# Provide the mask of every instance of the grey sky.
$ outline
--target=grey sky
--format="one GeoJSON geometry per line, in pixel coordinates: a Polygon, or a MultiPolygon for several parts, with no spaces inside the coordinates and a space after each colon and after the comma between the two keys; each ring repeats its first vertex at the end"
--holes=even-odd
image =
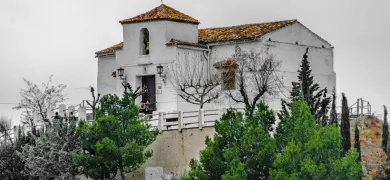
{"type": "MultiPolygon", "coordinates": [[[[122,41],[122,27],[118,21],[122,19],[132,17],[147,11],[161,4],[160,0],[60,0],[0,0],[0,103],[15,103],[20,100],[19,93],[20,89],[25,86],[22,76],[36,83],[46,81],[50,74],[54,75],[54,83],[61,83],[69,85],[66,91],[69,98],[68,104],[76,104],[85,99],[89,99],[90,95],[85,87],[91,85],[96,86],[97,61],[94,57],[94,52],[122,41]]],[[[243,0],[239,1],[215,0],[164,0],[164,3],[201,21],[200,28],[235,25],[241,24],[292,19],[297,19],[314,32],[329,42],[335,47],[334,52],[335,70],[337,74],[337,89],[339,97],[341,92],[345,92],[351,104],[359,97],[369,100],[373,106],[373,110],[381,113],[381,106],[386,103],[390,106],[390,95],[387,91],[390,87],[388,80],[390,76],[388,54],[390,38],[390,23],[387,19],[390,15],[388,9],[390,2],[385,0],[366,1],[362,0],[323,0],[319,1],[305,0],[284,1],[280,0],[243,0]]],[[[19,119],[19,112],[12,110],[12,105],[0,104],[0,113],[19,119]]]]}

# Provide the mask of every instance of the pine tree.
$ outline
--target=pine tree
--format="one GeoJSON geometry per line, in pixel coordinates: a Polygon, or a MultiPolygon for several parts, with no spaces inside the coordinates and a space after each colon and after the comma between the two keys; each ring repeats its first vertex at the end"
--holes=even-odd
{"type": "Polygon", "coordinates": [[[387,153],[388,151],[388,139],[389,133],[388,129],[387,114],[388,114],[386,106],[384,106],[384,121],[382,133],[382,147],[383,151],[387,153]]]}
{"type": "Polygon", "coordinates": [[[321,89],[318,83],[314,83],[312,72],[308,59],[308,48],[307,48],[302,60],[300,67],[300,70],[298,70],[298,82],[292,82],[293,87],[290,93],[291,97],[297,97],[302,95],[309,106],[311,112],[315,117],[318,124],[326,125],[328,120],[327,115],[329,109],[329,105],[331,101],[331,97],[327,97],[327,88],[321,89]]]}
{"type": "Polygon", "coordinates": [[[337,114],[336,109],[336,95],[335,90],[333,90],[332,99],[332,103],[330,115],[330,120],[329,124],[335,124],[337,128],[338,126],[337,114]]]}
{"type": "Polygon", "coordinates": [[[356,122],[355,126],[355,130],[354,135],[355,133],[355,141],[354,148],[356,148],[358,153],[359,153],[359,162],[361,157],[360,141],[360,136],[358,126],[358,122],[356,122]]]}
{"type": "Polygon", "coordinates": [[[76,165],[80,166],[81,173],[94,179],[113,179],[119,173],[122,180],[125,180],[125,173],[132,172],[139,168],[146,160],[152,156],[153,152],[147,148],[156,138],[158,131],[151,129],[150,125],[144,123],[138,116],[139,112],[138,108],[135,104],[134,94],[124,91],[122,98],[114,94],[108,94],[103,96],[100,101],[100,106],[96,110],[96,118],[98,119],[91,124],[85,121],[80,121],[77,130],[77,135],[79,133],[80,145],[84,152],[78,152],[73,154],[73,159],[76,165]]]}
{"type": "Polygon", "coordinates": [[[344,156],[351,147],[350,132],[349,113],[349,109],[347,99],[344,93],[342,93],[342,103],[341,122],[341,127],[342,143],[343,151],[342,153],[344,156]]]}

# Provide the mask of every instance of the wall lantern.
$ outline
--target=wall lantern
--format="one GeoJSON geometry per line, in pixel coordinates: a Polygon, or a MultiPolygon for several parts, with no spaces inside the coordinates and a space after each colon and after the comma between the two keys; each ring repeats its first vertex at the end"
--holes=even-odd
{"type": "Polygon", "coordinates": [[[117,69],[118,73],[118,74],[121,80],[122,79],[123,81],[124,77],[124,69],[121,67],[117,69]]]}
{"type": "Polygon", "coordinates": [[[165,84],[166,82],[166,75],[162,72],[164,72],[164,68],[161,64],[157,66],[157,72],[162,79],[165,84]]]}

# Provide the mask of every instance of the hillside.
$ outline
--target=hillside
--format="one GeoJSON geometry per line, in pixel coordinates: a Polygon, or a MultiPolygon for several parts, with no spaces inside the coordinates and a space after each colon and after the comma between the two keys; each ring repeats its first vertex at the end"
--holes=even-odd
{"type": "Polygon", "coordinates": [[[381,146],[382,140],[382,130],[383,120],[380,120],[375,117],[369,116],[364,116],[356,118],[351,120],[351,136],[352,146],[354,143],[354,137],[355,137],[354,133],[355,123],[358,123],[360,139],[361,153],[361,158],[363,165],[363,171],[364,175],[363,179],[378,179],[385,175],[385,169],[389,167],[386,161],[387,155],[383,150],[381,146]]]}

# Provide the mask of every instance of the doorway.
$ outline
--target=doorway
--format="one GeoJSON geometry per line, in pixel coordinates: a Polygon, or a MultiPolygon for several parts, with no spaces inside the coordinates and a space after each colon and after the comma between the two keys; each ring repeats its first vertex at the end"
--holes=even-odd
{"type": "MultiPolygon", "coordinates": [[[[146,86],[147,90],[147,92],[142,95],[142,99],[141,102],[144,103],[149,102],[152,106],[153,107],[155,107],[156,99],[156,94],[155,79],[155,75],[152,75],[148,76],[142,76],[142,87],[146,86]]],[[[151,108],[153,109],[155,108],[151,108]]]]}

